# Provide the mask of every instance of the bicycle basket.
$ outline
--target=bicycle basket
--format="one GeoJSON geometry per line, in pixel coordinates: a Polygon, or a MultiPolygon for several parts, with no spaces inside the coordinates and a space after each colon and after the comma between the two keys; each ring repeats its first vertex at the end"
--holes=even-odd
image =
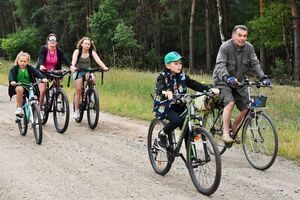
{"type": "Polygon", "coordinates": [[[198,111],[203,112],[210,112],[212,110],[213,102],[213,98],[211,98],[207,96],[203,95],[204,96],[197,97],[195,100],[195,107],[198,111]]]}
{"type": "Polygon", "coordinates": [[[267,97],[262,95],[258,96],[251,96],[251,107],[265,107],[266,105],[267,97]]]}

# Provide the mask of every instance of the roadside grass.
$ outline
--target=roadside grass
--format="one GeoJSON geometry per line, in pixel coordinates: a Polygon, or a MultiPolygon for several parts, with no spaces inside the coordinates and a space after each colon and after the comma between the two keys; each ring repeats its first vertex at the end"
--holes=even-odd
{"type": "MultiPolygon", "coordinates": [[[[112,68],[110,71],[104,74],[104,84],[101,86],[101,78],[100,74],[96,74],[96,86],[100,96],[100,110],[103,112],[108,112],[112,114],[150,121],[153,117],[152,111],[153,101],[151,95],[155,93],[155,85],[156,79],[159,73],[144,72],[140,72],[129,69],[122,69],[112,68]]],[[[275,124],[277,130],[279,141],[279,155],[294,161],[300,166],[300,87],[281,86],[279,85],[273,84],[273,90],[268,90],[264,91],[268,97],[266,113],[268,114],[275,124]]],[[[8,82],[7,75],[12,63],[0,59],[2,65],[0,68],[0,83],[7,85],[8,82]]],[[[200,82],[208,84],[212,83],[211,75],[191,75],[191,77],[200,82]]],[[[74,89],[72,80],[69,88],[67,88],[67,78],[65,78],[63,83],[71,104],[73,97],[74,89]]]]}

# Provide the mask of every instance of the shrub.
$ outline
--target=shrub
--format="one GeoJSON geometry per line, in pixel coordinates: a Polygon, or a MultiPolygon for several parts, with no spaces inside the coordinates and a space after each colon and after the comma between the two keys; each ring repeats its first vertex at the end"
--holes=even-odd
{"type": "Polygon", "coordinates": [[[13,60],[17,54],[21,51],[24,51],[29,53],[33,59],[37,58],[38,54],[38,51],[40,47],[41,38],[37,29],[29,27],[23,30],[18,30],[17,32],[10,34],[5,38],[1,40],[1,47],[4,51],[5,55],[7,56],[9,60],[13,60]]]}

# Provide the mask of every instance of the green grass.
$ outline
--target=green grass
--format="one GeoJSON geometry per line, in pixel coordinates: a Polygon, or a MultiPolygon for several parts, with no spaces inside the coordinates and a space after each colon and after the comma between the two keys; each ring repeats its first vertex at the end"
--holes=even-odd
{"type": "MultiPolygon", "coordinates": [[[[152,110],[153,102],[150,94],[155,94],[155,84],[158,73],[144,72],[139,72],[128,69],[112,69],[104,75],[104,84],[100,86],[100,74],[97,75],[97,86],[100,96],[100,108],[102,112],[108,112],[116,115],[123,116],[150,121],[153,117],[152,110]]],[[[300,87],[281,86],[274,84],[272,91],[265,90],[268,97],[267,105],[268,107],[266,111],[273,121],[278,132],[279,142],[279,155],[295,161],[300,165],[300,91],[300,87]]],[[[13,63],[1,60],[2,65],[0,68],[0,83],[7,84],[7,74],[13,63]]],[[[191,77],[198,81],[210,84],[212,83],[212,79],[210,75],[203,76],[193,75],[191,77]]],[[[71,87],[67,89],[66,84],[67,80],[65,77],[64,83],[70,102],[72,102],[74,89],[73,86],[73,82],[71,82],[71,87]]]]}

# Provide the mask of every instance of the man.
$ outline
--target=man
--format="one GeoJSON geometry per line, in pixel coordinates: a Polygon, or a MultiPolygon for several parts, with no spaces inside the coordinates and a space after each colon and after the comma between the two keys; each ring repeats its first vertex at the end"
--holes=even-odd
{"type": "Polygon", "coordinates": [[[248,31],[247,27],[243,25],[238,25],[234,27],[232,34],[232,38],[223,43],[220,48],[216,60],[216,65],[213,74],[213,76],[215,87],[220,88],[221,96],[224,103],[223,120],[223,133],[222,138],[225,143],[232,143],[233,141],[232,137],[247,111],[248,99],[248,94],[247,87],[236,87],[239,82],[244,82],[246,74],[254,74],[264,85],[270,85],[270,81],[262,70],[260,63],[255,53],[253,46],[247,41],[248,31]],[[230,128],[231,114],[235,104],[240,112],[238,114],[235,120],[230,128]]]}

